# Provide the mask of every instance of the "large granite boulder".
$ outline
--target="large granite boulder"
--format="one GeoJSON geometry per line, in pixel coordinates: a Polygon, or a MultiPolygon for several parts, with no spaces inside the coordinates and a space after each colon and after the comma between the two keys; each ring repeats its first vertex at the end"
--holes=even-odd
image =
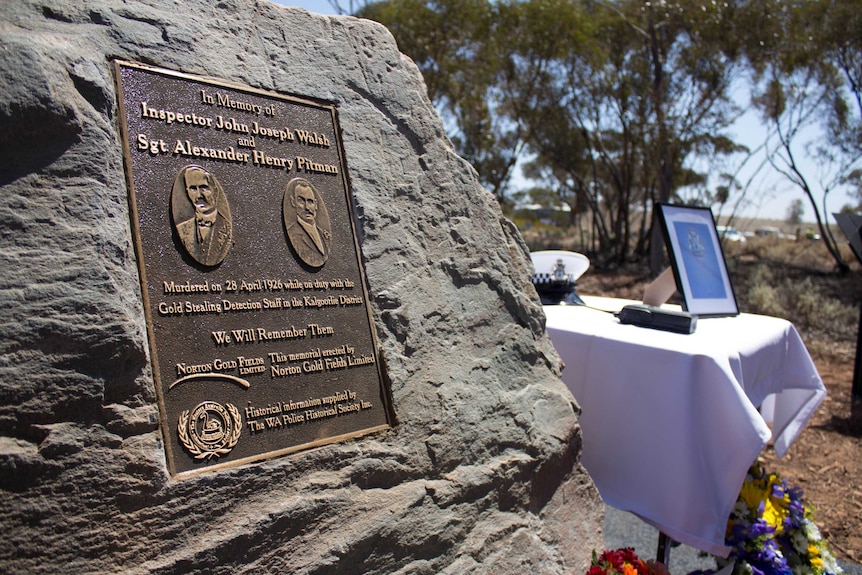
{"type": "Polygon", "coordinates": [[[420,74],[382,25],[349,17],[326,17],[260,0],[7,0],[0,4],[0,503],[0,573],[26,573],[581,573],[600,544],[603,506],[579,459],[578,407],[559,377],[562,365],[546,334],[541,306],[528,278],[532,270],[525,245],[467,162],[456,155],[429,100],[420,74]],[[272,91],[312,96],[337,103],[380,355],[388,374],[396,419],[391,430],[313,450],[182,479],[171,478],[166,467],[131,228],[111,61],[117,57],[272,91]]]}

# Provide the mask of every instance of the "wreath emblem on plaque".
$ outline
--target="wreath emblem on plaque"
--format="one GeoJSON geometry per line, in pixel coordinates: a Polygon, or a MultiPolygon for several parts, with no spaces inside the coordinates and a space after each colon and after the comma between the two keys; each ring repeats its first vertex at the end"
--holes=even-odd
{"type": "Polygon", "coordinates": [[[236,446],[241,433],[241,417],[237,408],[228,402],[224,405],[211,401],[204,401],[191,410],[184,410],[179,418],[178,425],[179,440],[194,458],[199,460],[217,458],[227,454],[236,446]]]}

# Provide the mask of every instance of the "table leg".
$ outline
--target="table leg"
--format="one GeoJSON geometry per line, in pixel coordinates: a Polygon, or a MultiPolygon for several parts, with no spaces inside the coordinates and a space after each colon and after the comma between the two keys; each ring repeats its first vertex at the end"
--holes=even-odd
{"type": "Polygon", "coordinates": [[[659,535],[657,552],[656,561],[665,565],[666,567],[669,566],[670,549],[672,542],[671,538],[664,533],[660,531],[659,535]]]}
{"type": "Polygon", "coordinates": [[[858,407],[858,402],[862,402],[862,302],[860,302],[860,309],[859,322],[857,330],[857,334],[856,353],[854,367],[854,372],[851,391],[851,410],[858,407]]]}

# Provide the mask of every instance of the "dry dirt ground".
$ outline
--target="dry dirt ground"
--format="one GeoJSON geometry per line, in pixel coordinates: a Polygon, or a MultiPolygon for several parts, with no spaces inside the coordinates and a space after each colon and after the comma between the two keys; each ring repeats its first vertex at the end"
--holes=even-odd
{"type": "MultiPolygon", "coordinates": [[[[793,317],[788,317],[798,328],[828,390],[828,396],[784,458],[779,460],[770,446],[761,454],[767,470],[776,471],[791,484],[802,487],[807,501],[814,506],[816,523],[827,537],[836,557],[845,562],[862,563],[862,405],[857,401],[854,411],[851,394],[856,346],[856,329],[854,324],[858,324],[860,272],[855,264],[849,277],[836,278],[834,273],[800,270],[795,271],[831,285],[826,287],[842,294],[851,305],[855,299],[855,313],[847,320],[851,325],[837,336],[830,336],[830,330],[803,329],[793,317]]],[[[592,269],[578,281],[577,293],[639,300],[649,280],[642,272],[603,271],[592,269]]],[[[745,288],[746,274],[740,271],[741,266],[735,265],[731,274],[738,301],[745,288]]],[[[778,263],[777,269],[789,270],[788,266],[778,263]]],[[[747,311],[744,302],[740,301],[741,311],[747,311]]]]}

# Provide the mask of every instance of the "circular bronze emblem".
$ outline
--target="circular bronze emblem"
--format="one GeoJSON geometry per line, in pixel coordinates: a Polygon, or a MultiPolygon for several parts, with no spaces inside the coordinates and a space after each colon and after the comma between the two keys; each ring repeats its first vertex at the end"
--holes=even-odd
{"type": "Polygon", "coordinates": [[[204,401],[191,410],[184,410],[178,420],[178,433],[180,441],[187,450],[197,459],[208,459],[225,455],[229,453],[237,443],[241,432],[241,418],[238,409],[228,402],[223,406],[216,402],[204,401]]]}

